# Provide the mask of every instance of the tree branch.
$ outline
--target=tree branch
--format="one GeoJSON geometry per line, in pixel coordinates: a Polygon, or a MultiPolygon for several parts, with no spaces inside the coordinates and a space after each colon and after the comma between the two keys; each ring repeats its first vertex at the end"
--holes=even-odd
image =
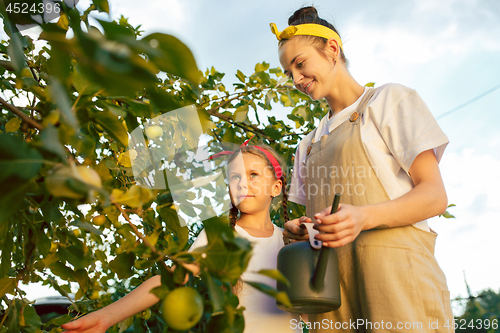
{"type": "Polygon", "coordinates": [[[42,125],[35,121],[25,114],[20,110],[14,106],[10,104],[1,98],[0,99],[0,103],[4,105],[6,109],[13,113],[19,117],[30,126],[39,130],[43,130],[44,128],[42,125]]]}
{"type": "Polygon", "coordinates": [[[170,270],[170,269],[166,264],[164,261],[165,257],[165,255],[160,251],[155,248],[149,241],[137,228],[132,222],[126,211],[119,204],[115,203],[113,203],[121,213],[127,221],[134,232],[142,241],[147,247],[151,249],[152,252],[156,254],[161,258],[160,260],[162,265],[168,270],[170,270]]]}
{"type": "Polygon", "coordinates": [[[236,96],[227,100],[216,106],[206,111],[209,114],[227,122],[237,127],[239,127],[246,131],[249,131],[255,134],[259,134],[271,142],[275,143],[275,140],[267,136],[264,131],[260,129],[255,125],[249,125],[245,126],[238,123],[234,122],[234,120],[229,116],[224,115],[216,111],[226,105],[232,101],[237,99],[244,95],[256,90],[250,91],[240,93],[236,96]]]}

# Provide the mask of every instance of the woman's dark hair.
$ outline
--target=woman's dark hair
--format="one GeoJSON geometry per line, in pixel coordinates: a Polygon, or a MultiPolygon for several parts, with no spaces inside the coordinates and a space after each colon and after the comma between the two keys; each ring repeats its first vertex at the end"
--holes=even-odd
{"type": "MultiPolygon", "coordinates": [[[[287,200],[288,200],[286,175],[285,170],[285,164],[283,160],[272,148],[268,146],[263,144],[259,144],[258,146],[266,150],[274,156],[280,165],[282,169],[282,175],[280,179],[282,182],[282,192],[281,204],[283,211],[283,217],[285,218],[285,222],[288,221],[288,215],[287,200]]],[[[272,164],[264,153],[258,149],[252,146],[244,146],[239,149],[228,159],[228,163],[235,159],[240,153],[245,154],[251,154],[256,155],[262,158],[268,165],[268,166],[274,170],[272,164]]],[[[238,217],[239,211],[232,203],[229,213],[230,225],[235,229],[236,222],[238,217]]],[[[272,200],[279,200],[279,195],[272,200]]]]}
{"type": "MultiPolygon", "coordinates": [[[[306,6],[308,7],[303,7],[295,11],[293,15],[289,17],[288,21],[288,25],[296,25],[312,23],[322,25],[334,31],[340,35],[335,27],[331,24],[325,20],[319,17],[316,9],[312,6],[306,6]]],[[[316,36],[296,36],[296,38],[301,38],[308,39],[311,43],[316,45],[319,51],[324,52],[324,48],[328,39],[316,36]]],[[[340,55],[341,59],[347,66],[348,62],[341,47],[340,51],[340,55]]],[[[286,42],[286,40],[282,40],[280,43],[286,42]]]]}

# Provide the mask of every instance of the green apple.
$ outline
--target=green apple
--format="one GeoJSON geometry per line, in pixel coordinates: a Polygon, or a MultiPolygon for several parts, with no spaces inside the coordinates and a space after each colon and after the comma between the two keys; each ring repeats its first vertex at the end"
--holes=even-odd
{"type": "Polygon", "coordinates": [[[100,296],[99,291],[95,290],[94,289],[92,293],[89,297],[89,299],[94,300],[96,300],[100,298],[100,296]]]}
{"type": "Polygon", "coordinates": [[[92,221],[94,225],[99,226],[103,225],[106,221],[106,217],[103,215],[94,216],[92,221]]]}
{"type": "Polygon", "coordinates": [[[202,296],[198,292],[198,291],[191,287],[180,287],[168,293],[163,302],[162,307],[162,316],[168,326],[176,330],[184,331],[189,329],[199,322],[204,312],[204,304],[202,296]]]}
{"type": "Polygon", "coordinates": [[[162,128],[160,126],[156,125],[155,125],[147,128],[146,129],[146,135],[147,135],[149,139],[155,139],[162,136],[163,132],[162,128]]]}

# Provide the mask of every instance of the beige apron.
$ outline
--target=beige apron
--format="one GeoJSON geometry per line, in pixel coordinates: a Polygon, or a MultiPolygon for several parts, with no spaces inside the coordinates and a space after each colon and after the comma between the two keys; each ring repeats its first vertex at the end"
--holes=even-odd
{"type": "MultiPolygon", "coordinates": [[[[339,257],[341,292],[342,305],[338,310],[323,314],[309,315],[308,320],[312,327],[311,332],[453,332],[453,316],[451,311],[450,296],[445,277],[434,256],[436,234],[411,226],[388,228],[381,226],[375,230],[362,231],[355,241],[337,249],[339,257]]],[[[373,96],[375,89],[370,89],[364,96],[357,109],[350,118],[319,141],[311,144],[307,151],[304,180],[306,196],[306,215],[314,220],[313,215],[331,205],[335,193],[341,193],[341,203],[359,206],[378,203],[390,200],[388,195],[377,175],[377,169],[372,166],[362,143],[360,133],[360,124],[369,99],[373,96]]]]}

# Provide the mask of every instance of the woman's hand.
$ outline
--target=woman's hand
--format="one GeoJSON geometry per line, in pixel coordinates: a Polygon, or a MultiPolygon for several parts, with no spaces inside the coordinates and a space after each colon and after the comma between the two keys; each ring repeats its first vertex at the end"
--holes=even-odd
{"type": "Polygon", "coordinates": [[[358,207],[346,204],[339,204],[338,212],[330,215],[331,206],[326,208],[319,213],[315,214],[316,222],[314,228],[321,232],[315,236],[315,238],[322,241],[324,246],[331,247],[340,247],[353,241],[365,227],[366,216],[363,207],[358,207]]]}
{"type": "Polygon", "coordinates": [[[105,333],[107,329],[111,326],[106,320],[105,316],[102,316],[98,311],[86,315],[76,320],[67,323],[62,325],[62,328],[66,330],[62,333],[105,333]]]}
{"type": "Polygon", "coordinates": [[[293,241],[301,241],[308,240],[308,233],[306,228],[301,223],[310,223],[311,219],[305,216],[300,217],[300,218],[285,222],[284,228],[283,237],[285,245],[290,243],[293,241]]]}

